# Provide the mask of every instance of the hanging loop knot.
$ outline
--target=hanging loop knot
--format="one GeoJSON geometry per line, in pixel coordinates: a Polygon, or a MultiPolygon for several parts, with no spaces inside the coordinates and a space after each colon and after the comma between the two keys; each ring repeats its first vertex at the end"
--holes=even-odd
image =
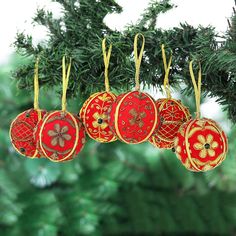
{"type": "Polygon", "coordinates": [[[165,48],[164,44],[162,44],[161,47],[162,52],[162,56],[164,68],[165,73],[164,80],[164,89],[166,93],[167,98],[170,99],[171,99],[171,95],[169,81],[169,77],[170,69],[172,61],[172,52],[168,63],[167,65],[167,62],[165,48]]]}
{"type": "Polygon", "coordinates": [[[112,44],[110,44],[108,51],[107,53],[106,48],[106,38],[104,38],[102,42],[103,57],[104,61],[105,69],[104,73],[105,77],[105,86],[106,92],[109,92],[110,90],[109,82],[108,71],[110,59],[112,48],[112,44]]]}
{"type": "Polygon", "coordinates": [[[139,33],[135,35],[134,42],[134,49],[135,65],[136,69],[135,78],[135,90],[139,91],[140,89],[139,74],[140,76],[140,67],[141,63],[144,50],[145,40],[145,38],[143,34],[139,33]],[[138,52],[138,39],[140,35],[142,38],[142,44],[139,55],[138,52]]]}
{"type": "Polygon", "coordinates": [[[68,86],[69,76],[70,76],[71,64],[72,59],[70,57],[69,62],[69,63],[66,69],[66,58],[67,57],[63,56],[62,63],[62,84],[63,88],[62,97],[62,111],[66,111],[66,95],[68,86]]]}
{"type": "Polygon", "coordinates": [[[201,91],[201,85],[202,75],[201,68],[201,64],[199,63],[198,80],[198,84],[196,81],[193,70],[193,62],[192,60],[189,64],[189,68],[190,74],[194,88],[195,95],[196,107],[196,118],[199,119],[200,117],[200,107],[201,91]]]}

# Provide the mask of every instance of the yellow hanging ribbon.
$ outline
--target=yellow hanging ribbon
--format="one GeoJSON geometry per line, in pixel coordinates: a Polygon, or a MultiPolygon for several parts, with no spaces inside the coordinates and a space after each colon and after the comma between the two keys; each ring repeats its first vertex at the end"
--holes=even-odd
{"type": "Polygon", "coordinates": [[[71,63],[72,59],[70,57],[70,61],[68,66],[66,70],[66,60],[65,56],[63,56],[62,63],[62,75],[63,85],[62,102],[62,111],[66,111],[66,94],[68,86],[69,77],[71,68],[71,63]]]}
{"type": "Polygon", "coordinates": [[[196,118],[200,118],[200,107],[201,91],[201,82],[202,78],[201,73],[202,75],[201,70],[201,66],[199,62],[198,80],[198,84],[197,85],[193,70],[193,61],[191,61],[189,65],[189,68],[190,74],[194,88],[195,93],[196,107],[196,118]]]}
{"type": "Polygon", "coordinates": [[[34,70],[34,108],[37,112],[39,109],[39,84],[38,75],[39,61],[39,57],[37,57],[34,70]]]}
{"type": "Polygon", "coordinates": [[[140,89],[140,84],[139,80],[140,68],[141,63],[144,49],[145,41],[145,37],[143,36],[144,35],[139,33],[135,35],[134,44],[134,48],[135,64],[136,69],[135,78],[135,85],[136,83],[135,89],[139,91],[140,89]],[[142,38],[142,44],[139,55],[138,54],[138,50],[137,46],[138,42],[138,37],[141,36],[142,38]]]}
{"type": "Polygon", "coordinates": [[[106,39],[104,38],[102,42],[102,46],[103,54],[105,69],[104,76],[105,74],[105,86],[106,92],[109,92],[110,90],[109,82],[108,71],[110,59],[112,48],[112,43],[109,47],[109,49],[107,53],[106,50],[106,39]]]}
{"type": "Polygon", "coordinates": [[[166,58],[165,47],[163,43],[161,47],[162,51],[162,55],[164,67],[165,72],[164,81],[164,89],[166,93],[168,99],[171,99],[171,95],[169,81],[169,74],[172,61],[172,53],[169,60],[168,65],[167,64],[167,60],[166,58]]]}

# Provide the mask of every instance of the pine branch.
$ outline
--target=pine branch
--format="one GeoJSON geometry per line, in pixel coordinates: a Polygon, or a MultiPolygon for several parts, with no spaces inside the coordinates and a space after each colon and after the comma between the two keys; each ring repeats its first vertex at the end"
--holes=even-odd
{"type": "MultiPolygon", "coordinates": [[[[71,77],[68,93],[68,97],[83,97],[84,99],[94,92],[104,90],[104,81],[103,74],[104,68],[102,56],[101,43],[104,36],[108,36],[109,41],[113,43],[113,50],[109,69],[110,83],[113,89],[119,91],[130,89],[134,86],[134,79],[135,70],[132,55],[134,34],[141,32],[146,36],[145,55],[142,63],[140,79],[144,86],[153,86],[159,88],[163,82],[163,70],[160,46],[163,42],[168,50],[173,50],[173,64],[170,77],[170,82],[173,87],[178,87],[179,82],[183,82],[187,85],[186,94],[193,93],[191,81],[189,79],[188,63],[191,58],[201,62],[203,70],[203,92],[212,97],[216,97],[219,103],[224,105],[228,110],[230,119],[235,122],[236,118],[235,100],[236,94],[234,82],[236,68],[234,60],[236,50],[235,39],[235,16],[232,17],[230,30],[224,37],[225,42],[219,41],[213,27],[199,27],[195,28],[187,24],[183,24],[170,30],[162,30],[155,27],[157,17],[174,7],[169,0],[164,0],[160,2],[152,1],[137,24],[127,27],[122,33],[109,29],[104,23],[104,17],[109,13],[120,12],[121,8],[112,0],[106,1],[93,1],[81,0],[78,5],[78,1],[56,0],[61,4],[64,14],[60,19],[54,19],[52,14],[42,9],[38,11],[34,21],[47,27],[50,33],[50,39],[45,46],[39,45],[35,47],[32,44],[32,37],[19,34],[15,43],[18,50],[29,56],[36,56],[40,50],[42,55],[40,71],[42,75],[41,84],[47,87],[52,87],[61,83],[61,58],[65,53],[73,58],[71,77]]],[[[31,80],[33,71],[33,65],[28,65],[23,71],[20,66],[17,72],[20,88],[25,89],[32,86],[31,80]]]]}

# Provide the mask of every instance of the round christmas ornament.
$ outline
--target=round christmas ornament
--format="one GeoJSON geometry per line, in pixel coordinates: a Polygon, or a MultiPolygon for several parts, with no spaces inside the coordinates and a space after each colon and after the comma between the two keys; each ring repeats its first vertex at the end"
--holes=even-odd
{"type": "Polygon", "coordinates": [[[35,129],[38,123],[44,116],[45,114],[47,112],[39,109],[39,101],[38,103],[39,94],[38,70],[39,59],[37,59],[35,64],[34,77],[34,108],[28,110],[23,112],[16,117],[11,124],[9,132],[10,138],[13,146],[17,152],[26,157],[31,158],[41,157],[41,155],[38,151],[36,147],[36,143],[34,137],[34,135],[35,129]]]}
{"type": "Polygon", "coordinates": [[[164,89],[167,95],[167,98],[158,99],[156,102],[157,108],[159,112],[160,122],[153,135],[150,137],[149,142],[158,148],[170,149],[174,147],[174,140],[179,129],[181,125],[187,121],[191,118],[190,112],[189,112],[188,108],[183,105],[180,100],[173,99],[171,96],[169,81],[169,75],[172,58],[171,56],[167,65],[166,55],[165,52],[164,45],[162,45],[162,54],[165,73],[164,80],[164,89]]]}
{"type": "Polygon", "coordinates": [[[116,95],[110,92],[110,89],[108,75],[108,71],[110,58],[111,54],[112,46],[111,44],[109,48],[108,53],[106,53],[106,39],[104,39],[102,43],[103,55],[104,59],[105,71],[104,73],[105,77],[105,84],[106,92],[99,92],[91,95],[85,102],[82,107],[80,111],[80,118],[81,118],[87,133],[89,137],[99,142],[103,143],[107,143],[112,142],[116,140],[115,136],[108,125],[108,110],[111,105],[116,99],[116,95]]]}
{"type": "Polygon", "coordinates": [[[227,138],[225,134],[218,124],[214,121],[210,119],[204,118],[200,118],[200,104],[201,82],[201,67],[198,75],[198,86],[196,83],[193,72],[192,65],[192,60],[190,63],[190,72],[194,87],[196,100],[196,105],[197,109],[196,118],[189,121],[185,123],[180,127],[179,131],[175,140],[175,151],[177,156],[184,166],[189,170],[198,172],[203,171],[207,171],[212,169],[218,166],[225,160],[228,149],[228,145],[227,138]]]}
{"type": "Polygon", "coordinates": [[[109,110],[109,125],[118,138],[122,141],[128,144],[138,144],[147,141],[154,131],[156,126],[159,121],[158,116],[158,112],[156,107],[155,102],[151,96],[146,93],[140,91],[139,78],[139,74],[143,51],[144,49],[145,37],[141,34],[136,34],[134,41],[134,51],[136,71],[135,79],[136,87],[135,91],[130,92],[119,95],[116,100],[111,106],[109,110]],[[141,50],[138,56],[137,44],[139,35],[142,37],[142,45],[141,50]]]}
{"type": "Polygon", "coordinates": [[[68,85],[69,77],[71,66],[71,59],[66,73],[65,57],[64,56],[62,61],[63,81],[62,109],[62,110],[50,112],[40,122],[37,127],[36,134],[35,133],[38,148],[43,154],[47,158],[54,162],[61,162],[71,160],[80,152],[85,143],[85,131],[83,126],[81,122],[76,115],[72,114],[66,110],[66,93],[68,85]]]}

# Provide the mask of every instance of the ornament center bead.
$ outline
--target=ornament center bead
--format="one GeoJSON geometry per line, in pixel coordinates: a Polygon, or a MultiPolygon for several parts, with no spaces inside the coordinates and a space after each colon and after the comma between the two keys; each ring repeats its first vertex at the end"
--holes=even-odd
{"type": "Polygon", "coordinates": [[[103,119],[100,118],[97,120],[98,124],[102,124],[103,123],[103,119]]]}
{"type": "Polygon", "coordinates": [[[25,151],[25,149],[24,148],[20,148],[20,152],[24,153],[25,151]]]}
{"type": "Polygon", "coordinates": [[[210,148],[210,144],[208,143],[207,143],[204,145],[205,149],[209,149],[210,148]]]}

